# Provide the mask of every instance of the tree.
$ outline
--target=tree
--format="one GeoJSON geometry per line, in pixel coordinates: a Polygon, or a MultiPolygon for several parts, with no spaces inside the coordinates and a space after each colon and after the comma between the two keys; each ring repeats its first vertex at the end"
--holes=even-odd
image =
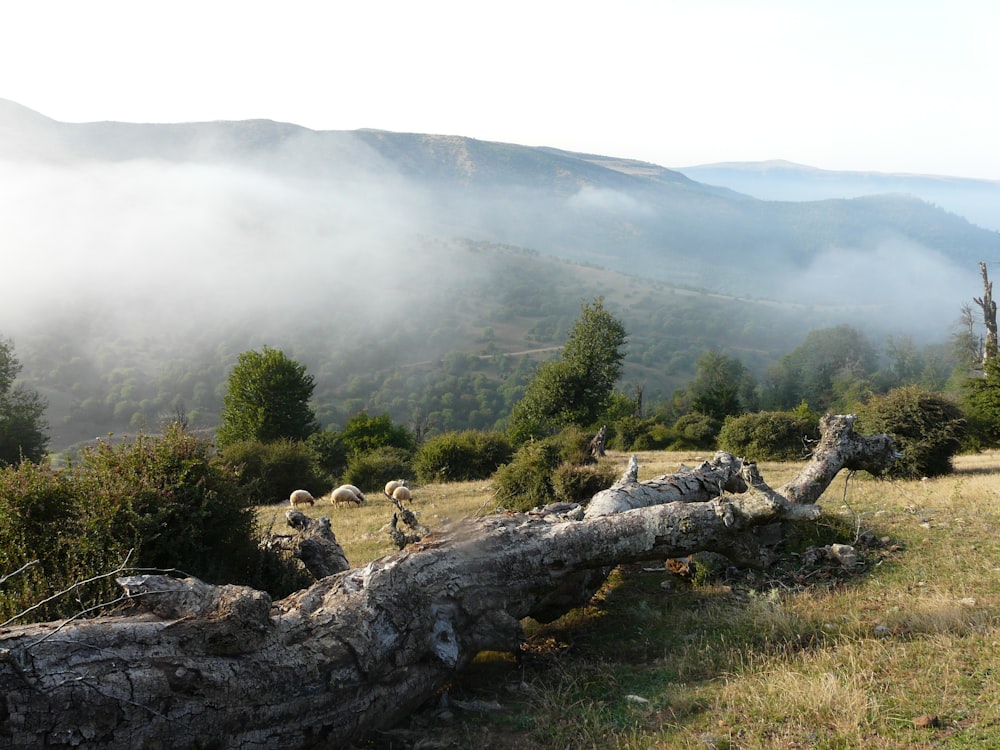
{"type": "Polygon", "coordinates": [[[622,348],[628,339],[624,325],[605,309],[602,296],[582,308],[581,314],[570,330],[560,358],[543,364],[528,385],[521,400],[514,405],[509,422],[508,433],[514,443],[553,434],[565,426],[574,425],[586,427],[594,424],[606,409],[621,371],[624,355],[622,348]]]}
{"type": "Polygon", "coordinates": [[[803,344],[784,357],[770,371],[770,381],[764,390],[762,399],[766,408],[777,410],[793,409],[804,400],[815,410],[823,411],[833,407],[849,409],[853,404],[841,402],[848,401],[864,391],[867,378],[876,371],[877,353],[863,333],[849,325],[840,325],[835,327],[810,331],[803,344]]]}
{"type": "Polygon", "coordinates": [[[348,456],[366,453],[381,448],[397,448],[407,452],[412,452],[415,446],[414,438],[404,426],[394,424],[389,415],[385,413],[372,417],[365,410],[348,420],[340,434],[340,440],[346,449],[348,456]]]}
{"type": "Polygon", "coordinates": [[[992,296],[992,282],[989,281],[986,262],[980,262],[979,266],[983,282],[984,292],[982,298],[974,298],[974,302],[979,306],[982,312],[986,335],[983,347],[983,363],[984,367],[991,359],[997,355],[998,342],[997,321],[997,305],[992,296]]]}
{"type": "Polygon", "coordinates": [[[697,369],[695,378],[689,386],[693,411],[712,417],[720,422],[730,415],[738,414],[745,408],[750,406],[746,394],[752,392],[752,378],[740,360],[716,351],[707,351],[696,362],[697,369]]]}
{"type": "Polygon", "coordinates": [[[43,418],[47,405],[46,400],[34,390],[15,384],[15,380],[22,367],[14,353],[12,341],[0,340],[0,466],[16,464],[23,459],[38,462],[44,457],[48,446],[47,425],[43,418]]]}
{"type": "Polygon", "coordinates": [[[309,402],[314,389],[314,379],[306,373],[304,366],[285,356],[282,351],[264,347],[263,352],[249,351],[241,354],[229,377],[221,414],[221,423],[216,434],[217,443],[222,446],[242,440],[253,440],[268,442],[283,439],[303,441],[319,429],[309,402]]]}

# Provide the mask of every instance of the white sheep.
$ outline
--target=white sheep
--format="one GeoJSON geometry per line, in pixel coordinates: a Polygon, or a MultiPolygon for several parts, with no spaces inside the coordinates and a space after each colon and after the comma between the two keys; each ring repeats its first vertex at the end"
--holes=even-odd
{"type": "Polygon", "coordinates": [[[330,500],[331,504],[352,503],[359,506],[364,502],[360,496],[350,489],[350,487],[345,485],[336,488],[331,491],[328,496],[330,500]]]}
{"type": "Polygon", "coordinates": [[[401,486],[405,487],[408,486],[406,480],[402,479],[392,480],[387,483],[384,489],[384,494],[391,499],[395,490],[401,486]]]}
{"type": "Polygon", "coordinates": [[[401,502],[410,502],[412,497],[410,489],[405,484],[397,486],[393,491],[392,496],[394,500],[401,502]]]}
{"type": "Polygon", "coordinates": [[[301,489],[296,489],[290,495],[289,500],[290,504],[293,508],[299,505],[307,504],[311,506],[315,505],[315,500],[311,494],[307,490],[301,489]]]}
{"type": "Polygon", "coordinates": [[[366,498],[363,492],[357,487],[353,485],[347,484],[341,487],[346,488],[353,492],[359,499],[362,503],[366,502],[366,498]]]}

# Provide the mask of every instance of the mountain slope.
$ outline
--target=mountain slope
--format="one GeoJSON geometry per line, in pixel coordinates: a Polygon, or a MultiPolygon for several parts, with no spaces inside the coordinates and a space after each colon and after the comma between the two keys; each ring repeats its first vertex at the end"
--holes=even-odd
{"type": "Polygon", "coordinates": [[[812,201],[839,198],[849,198],[892,193],[911,195],[964,217],[973,223],[990,230],[1000,230],[1000,181],[996,181],[929,175],[847,171],[830,171],[779,160],[765,162],[723,163],[702,165],[682,168],[681,172],[695,180],[727,188],[767,201],[812,201]]]}
{"type": "MultiPolygon", "coordinates": [[[[762,296],[785,296],[796,286],[785,282],[785,271],[815,270],[827,252],[845,250],[873,255],[888,242],[930,251],[967,268],[1000,250],[1000,235],[969,224],[960,217],[907,195],[844,196],[841,188],[823,193],[842,197],[806,202],[760,200],[697,182],[674,170],[626,159],[474,140],[470,138],[369,130],[320,132],[264,120],[164,125],[117,123],[60,124],[9,102],[0,102],[0,157],[115,162],[138,160],[237,165],[288,179],[322,180],[344,184],[393,184],[406,192],[432,231],[534,248],[547,254],[627,272],[730,293],[752,291],[762,296]]],[[[830,174],[786,164],[773,164],[762,170],[726,168],[725,175],[742,174],[747,178],[790,181],[792,175],[819,195],[830,174]]],[[[722,179],[718,168],[692,168],[688,174],[722,179]]],[[[867,194],[890,184],[870,176],[856,178],[868,184],[867,194]]]]}

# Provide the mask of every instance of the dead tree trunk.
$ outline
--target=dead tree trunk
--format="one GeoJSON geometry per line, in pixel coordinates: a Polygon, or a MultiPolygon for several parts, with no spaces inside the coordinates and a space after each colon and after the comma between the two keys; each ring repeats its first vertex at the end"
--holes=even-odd
{"type": "MultiPolygon", "coordinates": [[[[504,514],[460,522],[362,568],[340,572],[276,603],[257,590],[155,576],[133,576],[119,581],[138,606],[136,615],[9,628],[0,633],[0,744],[13,749],[76,743],[91,748],[192,747],[284,748],[339,747],[370,730],[397,722],[430,696],[481,650],[516,650],[523,637],[520,620],[553,610],[551,593],[580,571],[601,570],[621,563],[682,556],[707,549],[727,554],[753,543],[753,528],[776,521],[816,519],[820,508],[794,499],[817,498],[836,471],[815,470],[794,498],[786,498],[740,467],[747,490],[737,495],[720,494],[715,476],[711,480],[661,478],[640,484],[631,470],[609,494],[644,499],[634,510],[594,513],[576,521],[540,514],[504,514]],[[677,497],[677,485],[700,484],[711,498],[677,497]]],[[[892,459],[891,444],[855,442],[848,417],[824,423],[844,436],[832,446],[854,446],[860,454],[849,460],[835,453],[819,459],[844,468],[856,460],[872,468],[892,459]]],[[[708,466],[707,472],[733,473],[741,462],[729,457],[708,466]]]]}
{"type": "Polygon", "coordinates": [[[982,363],[984,368],[991,358],[997,355],[998,347],[997,305],[992,296],[992,283],[988,278],[986,262],[980,262],[979,265],[983,281],[984,293],[982,298],[973,298],[982,311],[986,334],[982,356],[982,363]]]}

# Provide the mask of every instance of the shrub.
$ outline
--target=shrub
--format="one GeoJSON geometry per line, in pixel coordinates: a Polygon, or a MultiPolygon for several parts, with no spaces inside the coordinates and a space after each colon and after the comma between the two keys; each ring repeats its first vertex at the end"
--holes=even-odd
{"type": "Polygon", "coordinates": [[[513,450],[504,433],[469,430],[461,432],[450,432],[432,437],[422,444],[413,461],[413,467],[419,481],[425,483],[437,481],[464,481],[489,478],[499,466],[511,460],[513,450]]]}
{"type": "Polygon", "coordinates": [[[390,447],[412,452],[415,447],[414,438],[405,427],[394,424],[387,413],[372,418],[364,411],[348,420],[340,434],[343,443],[349,455],[367,453],[380,448],[390,447]]]}
{"type": "Polygon", "coordinates": [[[585,502],[599,492],[612,486],[617,478],[613,467],[609,464],[585,465],[576,465],[565,462],[558,466],[552,474],[551,481],[555,498],[562,501],[573,502],[585,502]]]}
{"type": "Polygon", "coordinates": [[[322,475],[326,485],[332,486],[337,483],[337,479],[345,470],[347,465],[348,453],[347,447],[340,434],[329,430],[324,430],[311,434],[304,443],[312,454],[313,463],[317,472],[322,475]]]}
{"type": "Polygon", "coordinates": [[[615,449],[623,451],[635,451],[652,450],[666,448],[671,442],[670,431],[661,423],[654,419],[644,419],[634,416],[626,416],[615,421],[612,426],[613,437],[610,443],[615,449]]]}
{"type": "Polygon", "coordinates": [[[115,444],[106,440],[82,453],[79,465],[72,468],[71,481],[80,495],[86,528],[82,530],[87,540],[108,540],[117,545],[122,557],[130,549],[135,549],[131,563],[142,567],[177,568],[210,582],[248,581],[250,568],[258,550],[254,514],[241,493],[235,474],[227,467],[210,460],[210,444],[194,437],[177,427],[172,427],[160,438],[142,436],[115,444]]]}
{"type": "Polygon", "coordinates": [[[926,391],[916,386],[906,386],[872,398],[858,409],[857,431],[864,434],[889,433],[902,456],[887,473],[889,477],[912,479],[949,473],[952,469],[951,458],[959,451],[965,427],[963,415],[958,406],[942,395],[926,391]]]}
{"type": "MultiPolygon", "coordinates": [[[[0,573],[10,573],[36,558],[40,563],[7,581],[0,593],[0,621],[78,582],[114,570],[127,561],[129,567],[176,569],[214,583],[240,583],[283,596],[308,583],[299,563],[260,548],[255,517],[246,502],[233,470],[212,456],[210,444],[173,425],[160,437],[140,437],[115,443],[106,440],[84,449],[75,463],[59,473],[27,462],[0,472],[0,573]]],[[[110,576],[73,589],[73,595],[56,599],[31,613],[31,620],[62,618],[118,596],[120,592],[110,576]]]]}
{"type": "Polygon", "coordinates": [[[561,463],[560,449],[558,444],[551,440],[526,442],[517,452],[511,462],[500,467],[492,478],[498,507],[521,511],[552,502],[555,498],[551,476],[556,467],[561,463]]]}
{"type": "Polygon", "coordinates": [[[590,451],[590,442],[597,430],[588,432],[577,426],[569,426],[564,428],[556,434],[546,439],[545,442],[555,447],[561,460],[569,463],[578,465],[596,463],[596,459],[592,455],[590,451]]]}
{"type": "Polygon", "coordinates": [[[755,461],[784,461],[801,459],[809,453],[808,442],[819,438],[819,419],[815,415],[796,412],[759,412],[726,418],[718,437],[718,449],[755,461]]]}
{"type": "Polygon", "coordinates": [[[315,452],[301,442],[289,440],[266,442],[248,440],[232,443],[224,447],[221,453],[221,460],[235,470],[239,481],[240,491],[250,504],[270,504],[285,501],[294,489],[306,489],[316,496],[325,493],[331,482],[318,467],[315,452]]]}
{"type": "MultiPolygon", "coordinates": [[[[73,582],[88,577],[90,573],[73,578],[74,573],[91,570],[81,548],[72,489],[62,475],[34,463],[24,461],[14,465],[0,468],[0,576],[10,574],[33,562],[38,562],[5,582],[0,589],[0,623],[73,582]]],[[[53,619],[63,614],[58,601],[36,609],[33,619],[53,619]]],[[[98,569],[104,562],[97,559],[98,569]]]]}
{"type": "Polygon", "coordinates": [[[403,449],[391,447],[383,447],[364,453],[353,454],[349,461],[342,481],[356,486],[365,492],[380,492],[387,482],[394,479],[407,478],[413,474],[411,452],[403,449]]]}
{"type": "Polygon", "coordinates": [[[722,423],[710,416],[696,412],[692,412],[680,417],[673,425],[671,438],[671,448],[676,450],[697,449],[713,449],[722,423]]]}

